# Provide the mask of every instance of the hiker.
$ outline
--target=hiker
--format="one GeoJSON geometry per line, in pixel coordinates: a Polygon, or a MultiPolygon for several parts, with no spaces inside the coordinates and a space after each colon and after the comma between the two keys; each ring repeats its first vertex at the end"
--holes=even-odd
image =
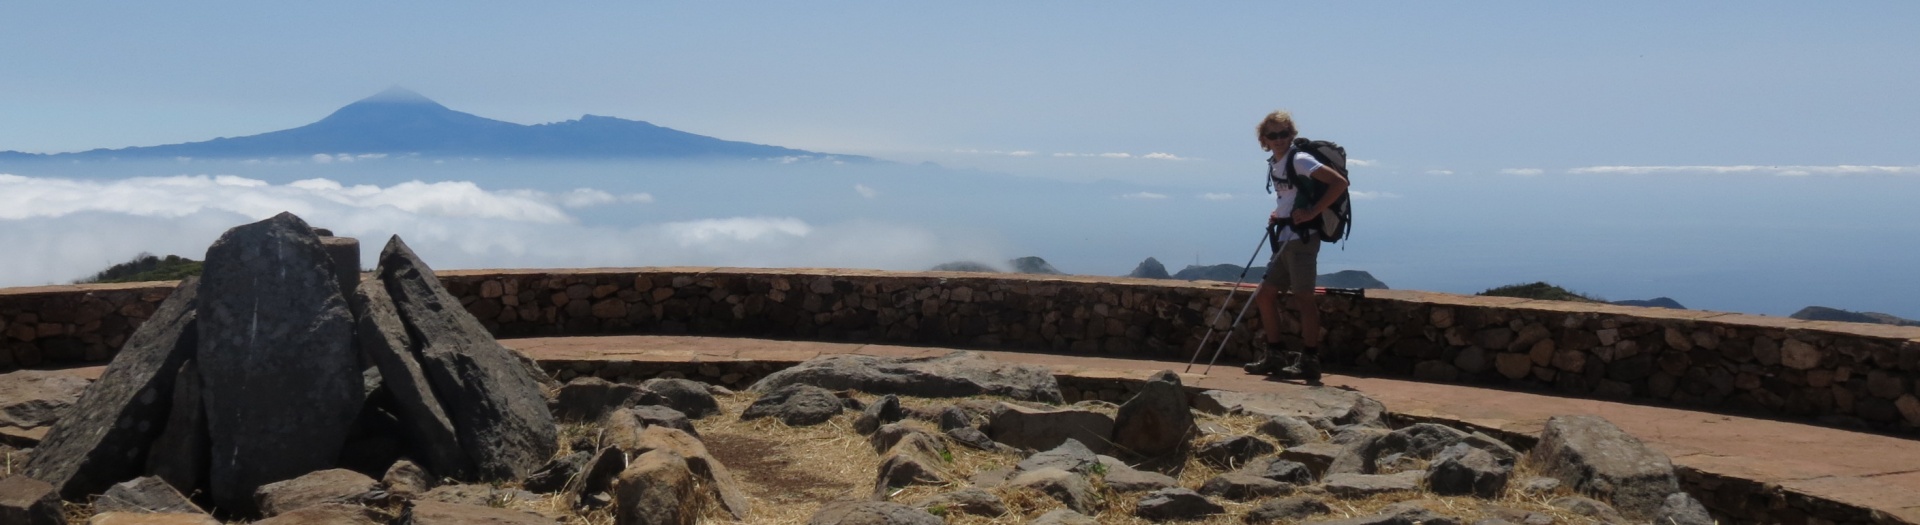
{"type": "Polygon", "coordinates": [[[1275,111],[1264,118],[1257,128],[1258,142],[1263,150],[1271,152],[1268,175],[1277,198],[1277,205],[1269,218],[1269,228],[1275,235],[1271,242],[1285,244],[1272,255],[1264,280],[1253,297],[1259,308],[1266,345],[1257,360],[1244,366],[1248,373],[1277,375],[1312,382],[1319,381],[1322,334],[1314,287],[1317,269],[1317,259],[1324,234],[1318,229],[1320,217],[1347,191],[1348,181],[1339,171],[1294,148],[1294,139],[1300,135],[1291,115],[1285,111],[1275,111]],[[1285,351],[1278,329],[1280,317],[1278,297],[1282,289],[1292,293],[1290,305],[1298,316],[1303,349],[1297,353],[1285,351]],[[1305,184],[1321,184],[1325,189],[1314,202],[1296,198],[1305,184]],[[1293,180],[1287,176],[1287,162],[1292,164],[1293,180]]]}

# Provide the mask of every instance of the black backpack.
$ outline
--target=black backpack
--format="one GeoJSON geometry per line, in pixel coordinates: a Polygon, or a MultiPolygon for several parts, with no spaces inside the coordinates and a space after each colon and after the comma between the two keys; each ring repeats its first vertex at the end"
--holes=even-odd
{"type": "MultiPolygon", "coordinates": [[[[1345,193],[1324,213],[1309,223],[1295,226],[1302,231],[1309,229],[1321,232],[1322,241],[1339,242],[1349,236],[1351,229],[1351,190],[1345,193]]],[[[1293,145],[1294,149],[1309,154],[1322,164],[1331,167],[1345,177],[1350,177],[1346,164],[1347,154],[1343,147],[1331,141],[1296,138],[1293,145]]],[[[1296,173],[1291,158],[1286,158],[1284,169],[1284,177],[1301,191],[1296,197],[1295,208],[1302,208],[1318,201],[1325,192],[1325,186],[1310,176],[1296,173]]],[[[1267,190],[1271,193],[1274,180],[1270,176],[1267,190]]]]}

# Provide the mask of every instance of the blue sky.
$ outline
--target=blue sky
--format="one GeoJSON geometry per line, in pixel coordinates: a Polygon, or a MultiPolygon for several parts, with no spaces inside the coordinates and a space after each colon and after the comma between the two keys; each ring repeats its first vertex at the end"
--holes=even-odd
{"type": "MultiPolygon", "coordinates": [[[[1688,306],[1781,314],[1810,303],[1919,317],[1920,209],[1905,202],[1920,191],[1920,2],[1522,2],[1206,3],[1058,2],[920,3],[344,2],[0,3],[0,150],[50,152],[186,142],[293,128],[392,85],[406,86],[457,110],[519,123],[553,122],[591,114],[635,119],[716,137],[957,168],[994,182],[908,189],[875,174],[821,176],[854,205],[924,195],[940,199],[862,215],[858,205],[781,208],[779,202],[723,202],[697,188],[601,179],[590,189],[550,183],[521,194],[514,175],[419,171],[428,182],[478,181],[482,199],[595,228],[595,217],[652,214],[648,239],[669,238],[687,223],[753,232],[872,232],[861,221],[905,229],[890,237],[915,246],[987,246],[995,256],[1041,255],[1069,272],[1121,274],[1147,255],[1169,264],[1241,262],[1256,230],[1195,233],[1202,226],[1265,215],[1252,125],[1272,108],[1291,109],[1307,135],[1338,140],[1353,152],[1356,190],[1366,192],[1350,249],[1326,255],[1326,266],[1368,269],[1395,286],[1467,293],[1512,281],[1543,279],[1619,299],[1674,295],[1688,306]],[[962,215],[1007,204],[1058,208],[1039,227],[962,215]],[[565,196],[606,194],[610,208],[573,208],[565,196]],[[915,218],[915,207],[959,210],[915,218]],[[954,233],[957,223],[992,231],[954,233]]],[[[103,229],[101,215],[133,211],[75,206],[0,213],[0,220],[19,220],[0,239],[92,258],[33,262],[43,273],[122,260],[130,249],[190,251],[237,217],[250,217],[295,194],[328,206],[349,194],[419,212],[465,186],[390,186],[375,192],[272,185],[272,195],[226,193],[248,184],[54,181],[86,170],[34,173],[0,166],[1,183],[82,201],[89,192],[141,194],[144,199],[259,201],[211,216],[179,210],[181,238],[142,248],[115,237],[79,250],[61,228],[103,229]],[[153,187],[206,189],[198,198],[154,196],[153,187]]],[[[231,175],[282,185],[279,174],[187,165],[113,177],[231,175]]],[[[700,264],[861,264],[824,250],[797,260],[702,258],[700,264]]],[[[389,184],[339,162],[298,172],[344,182],[389,184]]],[[[477,249],[461,265],[566,264],[477,249]]],[[[954,253],[928,251],[870,264],[902,269],[954,253]]],[[[436,218],[416,234],[460,227],[436,218]]]]}

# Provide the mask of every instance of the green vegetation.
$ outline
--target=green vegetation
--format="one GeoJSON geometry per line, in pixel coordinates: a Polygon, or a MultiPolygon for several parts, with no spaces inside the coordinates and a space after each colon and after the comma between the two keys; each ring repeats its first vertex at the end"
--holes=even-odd
{"type": "Polygon", "coordinates": [[[1512,297],[1529,299],[1552,300],[1582,302],[1606,302],[1602,299],[1570,291],[1559,286],[1543,282],[1535,282],[1524,284],[1514,284],[1493,288],[1482,292],[1476,295],[1487,296],[1512,297]]]}
{"type": "Polygon", "coordinates": [[[163,258],[143,252],[127,262],[113,265],[89,278],[81,279],[76,283],[116,283],[179,280],[189,276],[201,275],[203,263],[174,255],[168,255],[163,258]]]}

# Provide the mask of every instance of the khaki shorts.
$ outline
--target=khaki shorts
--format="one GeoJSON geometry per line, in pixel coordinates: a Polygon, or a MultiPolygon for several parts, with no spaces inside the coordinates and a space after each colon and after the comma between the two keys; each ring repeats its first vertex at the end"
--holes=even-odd
{"type": "Polygon", "coordinates": [[[1321,244],[1319,238],[1308,240],[1296,239],[1286,244],[1269,262],[1263,285],[1279,290],[1287,290],[1299,295],[1313,294],[1317,272],[1317,259],[1321,244]]]}

